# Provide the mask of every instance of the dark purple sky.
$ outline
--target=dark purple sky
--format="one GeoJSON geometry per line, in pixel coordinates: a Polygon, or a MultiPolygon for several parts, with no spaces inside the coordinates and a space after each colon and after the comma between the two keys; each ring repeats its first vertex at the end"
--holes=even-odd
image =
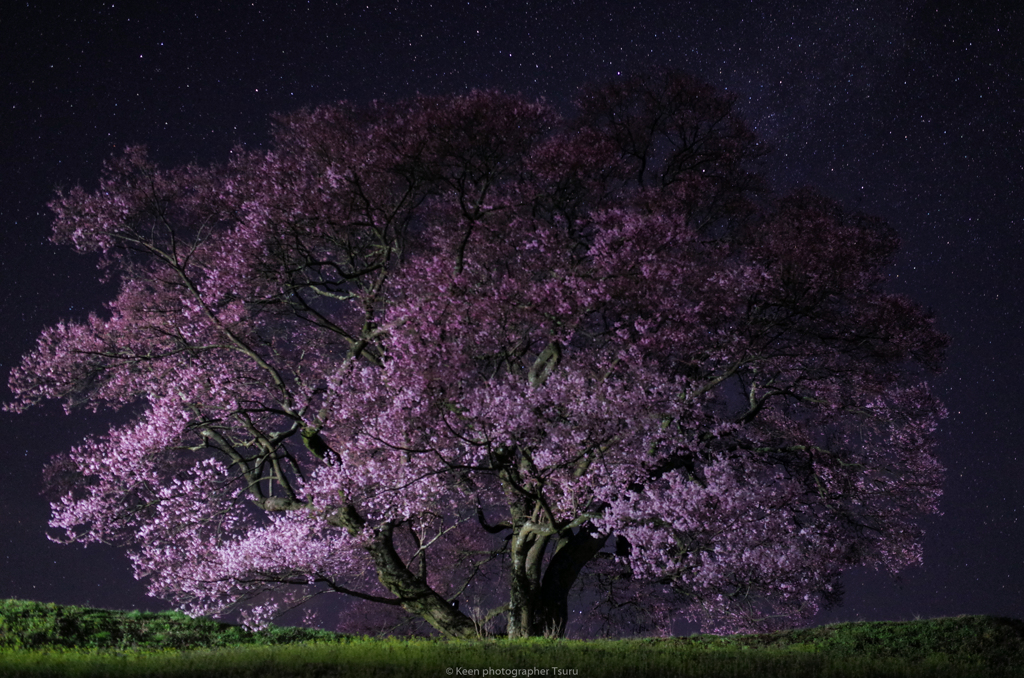
{"type": "MultiPolygon", "coordinates": [[[[687,69],[736,95],[740,110],[774,148],[770,177],[778,188],[810,183],[847,204],[889,219],[903,237],[904,251],[891,275],[891,286],[933,308],[953,342],[946,372],[934,381],[951,414],[940,430],[938,455],[949,469],[942,516],[928,520],[924,567],[905,572],[901,584],[869,571],[848,573],[846,604],[818,620],[897,619],[977,613],[1024,617],[1024,339],[1021,302],[1024,234],[1024,2],[977,0],[710,0],[633,2],[561,0],[165,2],[48,2],[8,0],[0,13],[0,371],[4,376],[48,324],[82,317],[113,292],[98,285],[93,262],[47,243],[51,220],[45,205],[56,186],[94,186],[102,160],[126,144],[145,143],[162,164],[221,160],[235,143],[258,146],[266,140],[269,113],[344,99],[362,101],[494,87],[536,95],[563,106],[582,83],[661,65],[687,69]]],[[[40,493],[43,462],[90,432],[105,432],[106,417],[51,407],[20,416],[0,413],[0,596],[109,607],[163,609],[131,576],[127,559],[114,549],[55,545],[45,539],[48,506],[40,493]]]]}

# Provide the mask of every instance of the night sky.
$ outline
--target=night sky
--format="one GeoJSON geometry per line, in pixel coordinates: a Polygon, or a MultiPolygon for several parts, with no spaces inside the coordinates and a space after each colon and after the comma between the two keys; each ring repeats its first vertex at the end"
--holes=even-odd
{"type": "MultiPolygon", "coordinates": [[[[735,95],[739,110],[774,150],[768,161],[769,179],[778,190],[809,183],[846,204],[890,220],[904,244],[889,285],[933,309],[952,342],[945,372],[932,382],[951,413],[940,429],[938,455],[948,469],[942,515],[926,521],[925,564],[894,582],[885,573],[848,572],[846,605],[819,615],[816,622],[983,614],[1024,618],[1024,345],[1021,273],[1024,251],[1024,2],[921,0],[649,1],[561,0],[294,2],[6,2],[0,10],[0,360],[0,400],[7,400],[6,375],[45,327],[63,319],[81,319],[116,291],[98,283],[94,261],[48,243],[52,219],[45,205],[58,185],[95,187],[101,162],[126,144],[147,144],[152,158],[165,165],[220,161],[236,143],[258,148],[268,140],[269,114],[346,99],[357,102],[494,87],[544,98],[565,110],[579,85],[662,66],[684,69],[735,95]]],[[[106,432],[106,415],[79,411],[68,417],[54,404],[20,416],[0,413],[0,596],[116,608],[167,609],[167,603],[146,596],[123,554],[112,548],[56,545],[47,540],[48,501],[40,495],[43,463],[90,432],[106,432]]]]}

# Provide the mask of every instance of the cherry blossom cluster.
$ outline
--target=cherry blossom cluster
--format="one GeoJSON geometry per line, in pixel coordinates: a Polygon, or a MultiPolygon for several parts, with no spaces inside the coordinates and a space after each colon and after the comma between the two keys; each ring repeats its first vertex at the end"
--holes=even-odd
{"type": "Polygon", "coordinates": [[[254,602],[247,624],[266,623],[284,600],[328,591],[421,618],[442,634],[465,638],[491,623],[451,604],[459,599],[487,600],[512,636],[565,631],[572,599],[599,606],[627,595],[648,596],[711,629],[764,629],[800,621],[838,598],[842,571],[864,565],[898,571],[922,560],[919,517],[937,512],[944,471],[932,455],[932,432],[944,413],[925,380],[941,363],[945,340],[922,307],[883,288],[899,240],[882,221],[851,212],[809,190],[774,197],[753,168],[765,150],[733,111],[731,99],[682,73],[629,78],[581,91],[575,113],[563,117],[545,102],[489,91],[360,107],[341,103],[278,117],[270,150],[236,150],[223,165],[162,169],[136,147],[106,163],[98,188],[61,191],[53,201],[55,241],[101,255],[103,274],[119,283],[118,295],[86,320],[49,327],[10,377],[14,411],[54,398],[71,407],[123,409],[129,419],[52,461],[53,527],[64,540],[123,544],[150,591],[200,615],[254,602]]]}

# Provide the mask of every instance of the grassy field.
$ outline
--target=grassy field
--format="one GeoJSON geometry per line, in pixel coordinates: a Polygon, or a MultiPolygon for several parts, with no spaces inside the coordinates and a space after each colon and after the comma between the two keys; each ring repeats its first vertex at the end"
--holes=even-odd
{"type": "Polygon", "coordinates": [[[328,632],[274,627],[258,634],[210,620],[194,620],[177,613],[122,612],[11,600],[0,601],[0,676],[222,676],[226,677],[449,676],[537,678],[628,676],[802,678],[949,677],[1024,676],[1024,621],[977,616],[901,622],[848,623],[767,635],[695,636],[685,638],[580,641],[533,640],[529,641],[486,640],[453,642],[425,639],[375,639],[340,636],[328,632]]]}

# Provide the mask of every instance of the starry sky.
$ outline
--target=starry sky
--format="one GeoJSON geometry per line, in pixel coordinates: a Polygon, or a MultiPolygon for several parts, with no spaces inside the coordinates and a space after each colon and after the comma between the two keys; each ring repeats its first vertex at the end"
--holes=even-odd
{"type": "MultiPolygon", "coordinates": [[[[734,95],[739,111],[774,149],[768,161],[769,179],[778,190],[809,184],[844,203],[890,220],[902,238],[904,249],[890,275],[890,286],[933,309],[952,342],[946,370],[932,382],[951,413],[938,432],[938,455],[948,469],[942,515],[926,520],[925,563],[894,581],[884,573],[853,571],[845,575],[846,604],[820,614],[816,622],[985,614],[1024,618],[1024,309],[1021,276],[1024,251],[1024,5],[1017,0],[670,0],[443,0],[116,2],[8,0],[0,14],[0,367],[3,379],[44,328],[62,319],[81,319],[115,291],[98,283],[94,261],[48,243],[51,220],[46,204],[57,186],[95,186],[101,161],[127,144],[147,144],[152,158],[165,165],[222,160],[236,143],[258,148],[267,142],[269,114],[345,99],[357,102],[494,87],[543,98],[566,110],[577,88],[585,83],[663,67],[686,69],[734,95]]],[[[23,415],[0,414],[0,596],[116,608],[167,609],[167,603],[146,597],[123,554],[112,548],[56,545],[46,540],[47,502],[40,494],[44,461],[88,434],[106,431],[104,416],[47,406],[23,415]]]]}

